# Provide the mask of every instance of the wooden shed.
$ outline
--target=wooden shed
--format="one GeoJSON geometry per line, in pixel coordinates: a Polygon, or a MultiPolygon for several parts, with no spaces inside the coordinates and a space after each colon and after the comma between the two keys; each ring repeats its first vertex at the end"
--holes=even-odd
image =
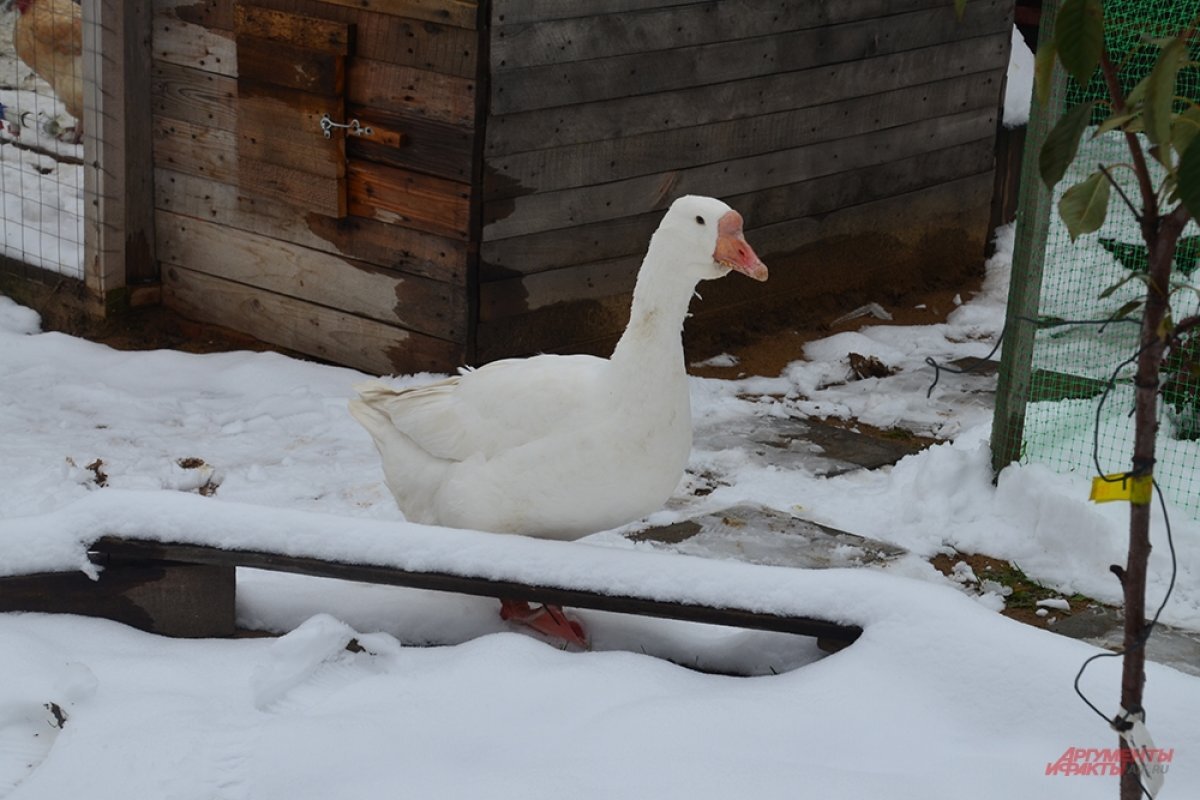
{"type": "Polygon", "coordinates": [[[978,270],[988,234],[996,131],[1012,26],[1012,0],[971,0],[960,22],[949,0],[155,0],[146,12],[132,0],[99,0],[104,35],[121,55],[97,69],[97,107],[118,135],[92,148],[122,182],[106,222],[118,245],[87,261],[87,285],[102,309],[146,301],[316,357],[380,373],[438,370],[538,351],[604,350],[623,328],[636,270],[661,213],[677,195],[692,193],[721,196],[745,215],[749,239],[773,270],[767,285],[731,279],[706,287],[691,325],[746,316],[830,292],[903,289],[909,283],[978,270]]]}

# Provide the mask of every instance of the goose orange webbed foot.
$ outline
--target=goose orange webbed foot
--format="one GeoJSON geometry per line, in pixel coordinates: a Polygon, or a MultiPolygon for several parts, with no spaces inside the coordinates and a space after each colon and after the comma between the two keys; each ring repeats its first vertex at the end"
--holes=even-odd
{"type": "Polygon", "coordinates": [[[589,650],[589,643],[585,631],[579,622],[568,618],[562,608],[554,605],[544,605],[534,609],[525,601],[502,599],[500,615],[503,620],[528,627],[554,642],[562,642],[564,646],[585,650],[589,650]]]}

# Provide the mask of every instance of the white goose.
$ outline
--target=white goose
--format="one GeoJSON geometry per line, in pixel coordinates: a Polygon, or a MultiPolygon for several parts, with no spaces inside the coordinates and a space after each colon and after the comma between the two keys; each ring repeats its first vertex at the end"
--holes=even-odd
{"type": "MultiPolygon", "coordinates": [[[[370,433],[380,453],[386,483],[409,521],[546,538],[573,539],[635,520],[662,507],[680,481],[692,446],[692,423],[681,336],[684,320],[697,283],[738,271],[763,282],[768,271],[743,236],[741,215],[717,199],[688,196],[675,200],[652,237],[635,286],[629,324],[609,359],[583,355],[544,355],[498,361],[433,384],[398,391],[376,381],[355,386],[361,398],[350,401],[350,412],[370,433]]],[[[532,610],[525,602],[504,600],[501,615],[585,647],[582,629],[555,607],[532,610]]]]}

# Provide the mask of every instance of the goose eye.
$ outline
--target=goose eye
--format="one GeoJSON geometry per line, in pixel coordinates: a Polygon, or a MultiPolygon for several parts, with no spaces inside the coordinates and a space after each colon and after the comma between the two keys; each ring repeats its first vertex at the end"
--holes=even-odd
{"type": "Polygon", "coordinates": [[[700,225],[706,225],[705,221],[703,217],[699,215],[698,214],[695,218],[696,223],[700,225]]]}

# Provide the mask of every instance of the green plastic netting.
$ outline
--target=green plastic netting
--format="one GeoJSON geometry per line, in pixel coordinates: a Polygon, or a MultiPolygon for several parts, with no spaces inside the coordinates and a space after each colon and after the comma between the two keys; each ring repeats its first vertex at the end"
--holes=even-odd
{"type": "MultiPolygon", "coordinates": [[[[1045,464],[1058,471],[1095,475],[1094,445],[1104,472],[1129,470],[1133,441],[1133,363],[1125,363],[1138,349],[1140,310],[1133,307],[1145,288],[1134,279],[1103,299],[1101,293],[1134,273],[1146,271],[1147,255],[1134,214],[1114,194],[1103,229],[1072,242],[1057,215],[1057,201],[1066,188],[1086,178],[1100,164],[1107,165],[1130,197],[1138,197],[1132,171],[1116,166],[1130,161],[1123,135],[1118,132],[1095,137],[1086,133],[1077,158],[1048,203],[1023,187],[1018,222],[1018,245],[1014,266],[1014,296],[1024,291],[1030,299],[1023,304],[1010,299],[1009,334],[1013,333],[1014,312],[1041,320],[1021,322],[1035,329],[1031,342],[1006,342],[1004,372],[1025,370],[1020,379],[1002,374],[1001,391],[1022,395],[999,400],[993,444],[1000,452],[1019,453],[1022,462],[1045,464]],[[1023,431],[998,409],[1015,405],[1024,406],[1023,431]],[[1104,326],[1069,322],[1119,319],[1104,326]],[[1107,381],[1116,374],[1115,387],[1106,394],[1107,381]]],[[[1200,337],[1194,337],[1165,363],[1155,476],[1169,500],[1200,518],[1200,337]]],[[[1127,90],[1150,71],[1159,48],[1145,39],[1179,33],[1200,11],[1200,0],[1125,0],[1105,2],[1106,44],[1127,90]]],[[[1083,90],[1070,80],[1046,108],[1033,111],[1050,119],[1031,119],[1021,182],[1039,182],[1036,154],[1046,128],[1068,108],[1085,100],[1107,98],[1099,75],[1083,90]]],[[[1189,223],[1174,263],[1173,280],[1200,286],[1200,229],[1189,223]]],[[[1200,71],[1191,67],[1180,73],[1176,94],[1200,102],[1200,71]]],[[[1196,292],[1182,290],[1173,297],[1175,319],[1200,311],[1196,292]]],[[[1092,121],[1096,124],[1108,114],[1102,107],[1092,121]]]]}

